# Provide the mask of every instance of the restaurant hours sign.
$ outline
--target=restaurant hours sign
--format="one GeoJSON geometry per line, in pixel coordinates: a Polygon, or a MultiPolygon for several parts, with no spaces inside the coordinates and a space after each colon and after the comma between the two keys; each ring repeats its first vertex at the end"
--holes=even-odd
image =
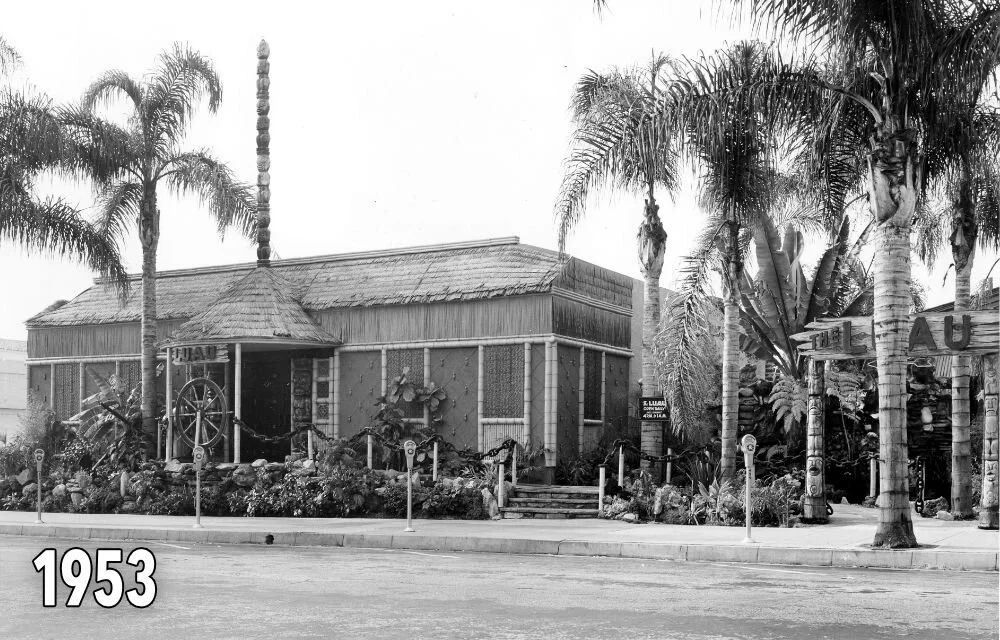
{"type": "Polygon", "coordinates": [[[661,397],[641,397],[640,420],[645,421],[669,421],[669,410],[665,398],[661,397]]]}

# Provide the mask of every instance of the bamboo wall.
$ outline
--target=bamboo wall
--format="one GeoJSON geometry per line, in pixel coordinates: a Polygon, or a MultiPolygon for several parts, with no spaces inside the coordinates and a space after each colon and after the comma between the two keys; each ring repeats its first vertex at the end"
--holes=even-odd
{"type": "Polygon", "coordinates": [[[622,313],[591,306],[579,301],[556,296],[552,297],[552,322],[553,332],[559,335],[586,340],[602,344],[624,348],[631,348],[631,317],[622,313]]]}
{"type": "Polygon", "coordinates": [[[632,305],[633,279],[598,266],[576,259],[570,259],[554,282],[554,286],[564,288],[595,299],[629,309],[632,305]]]}
{"type": "MultiPolygon", "coordinates": [[[[28,358],[38,358],[93,356],[133,355],[139,354],[141,346],[140,324],[137,322],[100,325],[89,325],[28,328],[28,358]]],[[[183,320],[165,320],[158,323],[158,340],[164,339],[179,327],[183,320]]]]}

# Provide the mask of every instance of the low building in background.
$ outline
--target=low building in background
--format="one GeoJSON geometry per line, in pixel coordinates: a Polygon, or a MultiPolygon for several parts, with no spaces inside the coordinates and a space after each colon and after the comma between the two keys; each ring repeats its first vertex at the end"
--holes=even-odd
{"type": "Polygon", "coordinates": [[[8,438],[12,436],[19,431],[19,416],[25,411],[27,404],[27,370],[25,365],[27,354],[27,342],[0,338],[0,435],[6,434],[8,438]]]}

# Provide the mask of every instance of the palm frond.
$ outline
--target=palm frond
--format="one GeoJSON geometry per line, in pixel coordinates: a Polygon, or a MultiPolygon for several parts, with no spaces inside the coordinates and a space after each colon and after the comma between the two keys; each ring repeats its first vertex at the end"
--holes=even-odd
{"type": "Polygon", "coordinates": [[[0,74],[5,74],[9,72],[20,65],[22,61],[21,56],[13,46],[9,44],[7,40],[0,36],[0,74]]]}
{"type": "Polygon", "coordinates": [[[237,180],[229,167],[211,156],[207,150],[176,154],[163,164],[163,173],[157,178],[162,178],[171,190],[179,194],[196,194],[216,220],[220,236],[229,228],[235,227],[247,238],[254,239],[256,231],[256,201],[254,188],[237,180]]]}
{"type": "Polygon", "coordinates": [[[143,90],[140,84],[123,71],[119,70],[111,70],[104,73],[85,90],[81,102],[81,107],[87,111],[93,111],[99,104],[108,104],[114,97],[125,97],[129,99],[135,109],[139,109],[143,99],[143,90]]]}
{"type": "Polygon", "coordinates": [[[212,62],[205,56],[183,44],[175,43],[172,49],[161,54],[158,67],[148,80],[140,115],[149,136],[146,142],[161,152],[179,141],[190,119],[203,99],[207,98],[209,111],[215,114],[221,101],[222,95],[221,81],[212,62]]]}

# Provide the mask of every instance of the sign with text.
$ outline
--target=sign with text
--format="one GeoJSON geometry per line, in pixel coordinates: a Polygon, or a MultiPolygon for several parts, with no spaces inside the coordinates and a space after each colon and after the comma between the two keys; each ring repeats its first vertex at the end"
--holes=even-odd
{"type": "MultiPolygon", "coordinates": [[[[981,354],[997,352],[1000,335],[1000,315],[996,310],[956,312],[930,312],[911,314],[909,318],[908,353],[914,356],[940,356],[960,353],[981,354]]],[[[821,360],[831,360],[875,358],[875,336],[874,319],[870,317],[823,318],[806,326],[810,330],[790,336],[799,343],[799,353],[821,360]]]]}
{"type": "Polygon", "coordinates": [[[176,347],[172,349],[173,364],[178,365],[203,364],[222,363],[229,362],[227,345],[196,345],[198,346],[176,347]]]}
{"type": "Polygon", "coordinates": [[[659,397],[641,397],[640,420],[645,421],[669,421],[669,410],[665,398],[659,397]]]}

